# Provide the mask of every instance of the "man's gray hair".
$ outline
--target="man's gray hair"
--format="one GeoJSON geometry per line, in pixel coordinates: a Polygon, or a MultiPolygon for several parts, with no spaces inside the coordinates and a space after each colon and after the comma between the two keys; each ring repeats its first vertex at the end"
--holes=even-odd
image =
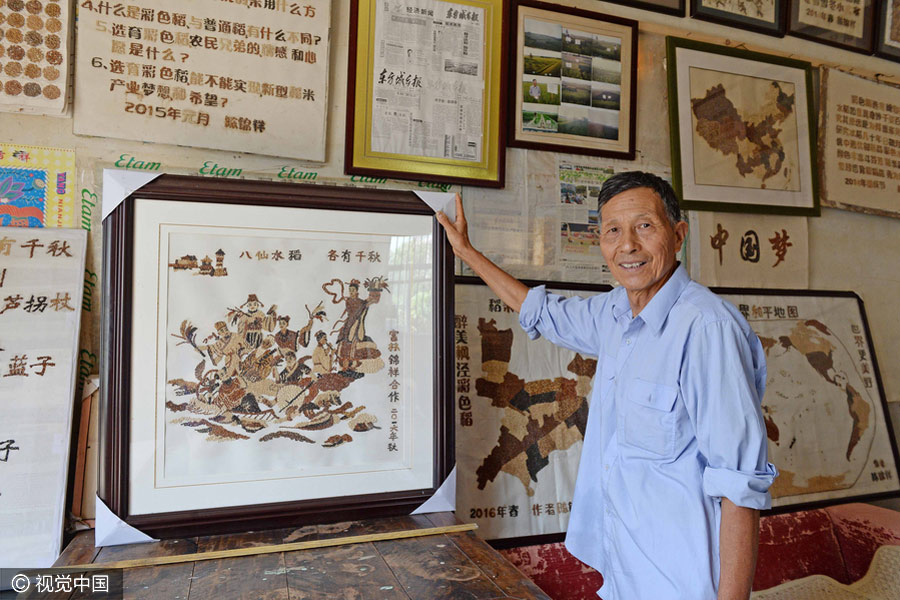
{"type": "Polygon", "coordinates": [[[651,173],[639,171],[630,171],[615,174],[604,182],[600,192],[598,210],[611,199],[622,192],[637,188],[645,187],[655,192],[662,202],[668,219],[673,226],[681,220],[681,213],[678,200],[672,187],[667,181],[651,173]]]}

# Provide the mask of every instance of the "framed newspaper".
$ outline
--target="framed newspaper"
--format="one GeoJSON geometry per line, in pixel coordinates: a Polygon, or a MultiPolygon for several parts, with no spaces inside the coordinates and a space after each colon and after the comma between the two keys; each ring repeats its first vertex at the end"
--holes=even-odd
{"type": "Polygon", "coordinates": [[[512,70],[509,83],[510,94],[509,145],[531,149],[631,159],[635,156],[637,72],[637,22],[629,19],[529,0],[517,0],[511,10],[512,70]]]}
{"type": "MultiPolygon", "coordinates": [[[[531,341],[518,324],[518,315],[476,277],[457,278],[454,327],[456,387],[457,516],[464,521],[478,523],[480,535],[496,547],[560,541],[567,528],[585,428],[596,358],[556,346],[544,339],[531,341]]],[[[610,290],[610,286],[548,283],[554,293],[587,296],[610,290]]],[[[543,282],[527,281],[529,287],[543,282]]]]}
{"type": "Polygon", "coordinates": [[[900,484],[898,451],[862,300],[852,292],[798,290],[769,290],[734,288],[712,288],[737,307],[760,338],[766,355],[767,369],[766,390],[762,405],[768,440],[769,460],[781,471],[771,488],[773,511],[798,510],[849,501],[868,501],[900,495],[900,484]]]}
{"type": "Polygon", "coordinates": [[[453,465],[449,363],[449,321],[443,315],[452,313],[451,254],[429,208],[411,193],[164,175],[129,195],[104,221],[105,358],[102,377],[100,496],[122,520],[158,538],[408,513],[436,491],[453,465]]]}
{"type": "Polygon", "coordinates": [[[492,187],[503,187],[505,163],[504,119],[505,95],[505,17],[503,0],[352,0],[351,11],[345,161],[346,173],[492,187]]]}
{"type": "Polygon", "coordinates": [[[816,162],[816,113],[814,102],[813,69],[808,62],[681,38],[667,37],[667,74],[673,186],[685,209],[815,216],[819,215],[818,177],[813,176],[816,162]]]}

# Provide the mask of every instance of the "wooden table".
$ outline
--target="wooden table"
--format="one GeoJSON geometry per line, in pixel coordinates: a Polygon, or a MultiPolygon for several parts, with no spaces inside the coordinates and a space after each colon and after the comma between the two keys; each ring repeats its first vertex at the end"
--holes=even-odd
{"type": "MultiPolygon", "coordinates": [[[[124,598],[197,600],[336,600],[378,600],[499,599],[550,600],[536,585],[472,532],[464,532],[267,554],[126,569],[124,573],[124,598]]],[[[93,530],[78,533],[53,566],[62,566],[176,555],[451,525],[459,522],[452,512],[422,515],[183,539],[165,540],[159,542],[94,548],[93,530]]]]}

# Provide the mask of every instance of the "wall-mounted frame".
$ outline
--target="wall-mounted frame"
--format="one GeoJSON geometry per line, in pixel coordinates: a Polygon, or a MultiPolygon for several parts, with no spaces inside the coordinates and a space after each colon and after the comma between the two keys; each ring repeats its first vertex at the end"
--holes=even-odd
{"type": "Polygon", "coordinates": [[[883,0],[878,8],[880,14],[878,20],[879,25],[876,40],[876,54],[883,58],[900,62],[900,0],[883,0]]]}
{"type": "Polygon", "coordinates": [[[731,288],[712,288],[739,309],[759,336],[766,354],[768,377],[765,395],[762,404],[768,439],[769,461],[777,465],[780,473],[770,490],[773,498],[773,512],[791,511],[850,501],[868,501],[900,495],[900,459],[862,300],[853,292],[796,290],[770,290],[731,288]]]}
{"type": "Polygon", "coordinates": [[[529,0],[511,2],[510,34],[513,62],[510,75],[510,111],[508,145],[540,150],[633,159],[635,155],[637,43],[637,21],[529,0]]]}
{"type": "Polygon", "coordinates": [[[816,161],[816,115],[813,102],[813,69],[807,62],[674,37],[667,37],[667,70],[673,185],[686,209],[802,215],[815,216],[819,214],[818,183],[812,172],[816,161]]]}
{"type": "Polygon", "coordinates": [[[788,34],[844,49],[871,55],[874,49],[875,35],[875,8],[876,0],[852,0],[834,3],[824,3],[813,0],[790,0],[788,27],[788,34]]]}
{"type": "Polygon", "coordinates": [[[612,3],[675,16],[681,17],[685,17],[685,0],[610,0],[612,3]]]}
{"type": "Polygon", "coordinates": [[[408,513],[439,487],[454,463],[449,369],[452,260],[445,239],[429,208],[411,193],[164,175],[129,195],[104,221],[104,348],[99,495],[122,520],[158,538],[408,513]]]}
{"type": "Polygon", "coordinates": [[[505,157],[505,15],[502,0],[462,0],[453,4],[431,0],[416,2],[377,0],[352,0],[351,10],[345,162],[346,173],[502,188],[504,183],[505,157]]]}
{"type": "Polygon", "coordinates": [[[785,34],[786,24],[787,0],[760,0],[756,2],[746,2],[742,0],[690,0],[690,13],[692,17],[733,27],[781,37],[785,34]]]}
{"type": "MultiPolygon", "coordinates": [[[[457,278],[454,332],[456,343],[456,399],[457,515],[464,521],[478,523],[480,535],[497,548],[562,540],[567,527],[585,428],[591,387],[597,359],[557,346],[544,339],[530,341],[518,322],[518,314],[503,303],[479,278],[457,278]]],[[[546,284],[551,291],[566,296],[589,296],[611,290],[611,286],[525,281],[529,287],[546,284]]]]}

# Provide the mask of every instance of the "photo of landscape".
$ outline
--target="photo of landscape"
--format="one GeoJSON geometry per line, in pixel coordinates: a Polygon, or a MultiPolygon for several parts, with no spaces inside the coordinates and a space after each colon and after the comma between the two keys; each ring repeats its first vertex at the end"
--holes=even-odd
{"type": "Polygon", "coordinates": [[[560,23],[524,16],[519,39],[524,42],[521,49],[521,131],[551,134],[564,134],[613,140],[618,139],[620,114],[622,99],[622,39],[566,26],[560,23]]]}

